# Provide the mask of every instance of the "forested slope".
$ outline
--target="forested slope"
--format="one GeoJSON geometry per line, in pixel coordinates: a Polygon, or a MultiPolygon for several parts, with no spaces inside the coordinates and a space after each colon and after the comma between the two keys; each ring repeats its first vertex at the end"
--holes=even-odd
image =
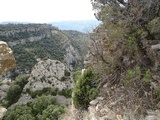
{"type": "Polygon", "coordinates": [[[0,39],[8,43],[10,47],[11,47],[14,53],[17,63],[17,71],[20,72],[28,73],[32,70],[31,69],[39,59],[48,59],[48,58],[52,59],[56,59],[64,62],[67,66],[75,69],[79,67],[82,67],[83,61],[83,57],[87,52],[87,50],[85,49],[88,43],[88,39],[87,34],[82,33],[77,31],[62,31],[57,28],[47,24],[7,24],[5,25],[0,25],[0,39]]]}

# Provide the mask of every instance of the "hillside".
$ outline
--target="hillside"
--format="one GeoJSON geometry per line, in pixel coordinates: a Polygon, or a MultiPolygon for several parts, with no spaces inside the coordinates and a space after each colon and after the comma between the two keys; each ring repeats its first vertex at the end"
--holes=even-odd
{"type": "Polygon", "coordinates": [[[70,71],[74,71],[83,67],[83,61],[84,57],[87,53],[88,35],[77,31],[64,31],[50,25],[46,24],[7,24],[5,25],[0,25],[0,39],[6,42],[0,42],[1,51],[0,71],[2,71],[0,77],[0,120],[3,116],[5,120],[18,119],[33,119],[40,120],[43,116],[43,119],[50,118],[59,119],[60,115],[64,113],[67,105],[71,104],[71,95],[74,84],[73,78],[70,71]],[[14,68],[16,69],[4,74],[4,73],[14,68]],[[49,109],[50,113],[45,114],[44,112],[48,111],[49,109]],[[16,59],[16,65],[14,64],[16,59]],[[24,115],[24,113],[27,108],[27,110],[24,115]]]}
{"type": "Polygon", "coordinates": [[[64,62],[71,69],[75,69],[79,67],[82,67],[83,59],[83,55],[87,53],[87,51],[81,49],[86,48],[88,42],[87,41],[88,39],[87,34],[82,33],[77,31],[70,31],[68,32],[60,30],[53,26],[48,24],[7,24],[5,25],[0,25],[0,39],[8,43],[9,45],[12,49],[14,53],[16,61],[17,61],[17,68],[16,70],[21,73],[30,73],[30,72],[32,68],[37,62],[37,60],[42,59],[48,59],[48,58],[52,59],[56,59],[64,62]],[[72,39],[71,35],[74,35],[74,39],[72,39]]]}
{"type": "MultiPolygon", "coordinates": [[[[41,118],[46,119],[46,118],[51,119],[53,118],[57,120],[62,115],[60,114],[64,114],[66,110],[66,106],[70,104],[71,102],[71,93],[74,86],[74,84],[72,76],[68,68],[61,62],[57,60],[52,60],[48,59],[46,60],[41,60],[34,66],[32,71],[31,74],[21,74],[19,75],[13,80],[4,76],[0,76],[0,118],[1,120],[4,115],[4,120],[18,119],[37,120],[41,120],[41,118]],[[49,112],[47,114],[43,113],[45,112],[49,112]]],[[[11,62],[14,61],[11,59],[7,59],[11,62]]],[[[11,66],[6,66],[7,69],[11,66]]]]}
{"type": "MultiPolygon", "coordinates": [[[[61,30],[72,30],[82,32],[84,33],[92,31],[95,27],[99,25],[101,22],[95,19],[96,20],[84,20],[70,21],[66,21],[54,22],[50,22],[46,24],[52,24],[52,26],[54,26],[60,29],[61,30]]],[[[0,24],[32,24],[29,22],[20,22],[16,21],[18,22],[14,21],[16,22],[12,21],[5,21],[0,24]]]]}

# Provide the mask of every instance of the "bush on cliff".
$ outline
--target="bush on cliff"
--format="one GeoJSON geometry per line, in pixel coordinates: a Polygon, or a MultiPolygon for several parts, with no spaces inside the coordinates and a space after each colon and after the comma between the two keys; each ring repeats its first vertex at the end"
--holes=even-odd
{"type": "Polygon", "coordinates": [[[86,70],[83,75],[79,75],[81,76],[77,78],[79,79],[75,81],[77,81],[76,84],[76,85],[73,91],[73,102],[76,108],[85,109],[87,109],[88,106],[90,101],[96,98],[98,94],[98,92],[99,92],[97,88],[98,76],[97,74],[93,73],[93,72],[90,68],[86,70]]]}

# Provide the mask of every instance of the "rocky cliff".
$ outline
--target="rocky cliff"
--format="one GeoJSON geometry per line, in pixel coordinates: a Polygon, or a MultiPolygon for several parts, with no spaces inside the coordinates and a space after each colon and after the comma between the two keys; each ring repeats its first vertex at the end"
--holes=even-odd
{"type": "Polygon", "coordinates": [[[28,80],[29,82],[25,85],[24,90],[24,91],[28,89],[32,92],[39,90],[41,90],[48,87],[52,88],[52,87],[56,89],[56,88],[60,90],[65,89],[72,89],[74,86],[73,80],[71,76],[70,77],[70,73],[65,65],[59,61],[55,60],[51,60],[49,59],[45,61],[39,61],[38,64],[35,65],[31,73],[31,75],[29,79],[28,80]],[[67,74],[69,75],[66,75],[67,74]]]}
{"type": "Polygon", "coordinates": [[[16,45],[19,44],[25,44],[25,43],[30,41],[31,42],[41,40],[43,38],[52,36],[51,35],[51,31],[53,34],[55,29],[56,30],[58,29],[54,27],[51,26],[53,25],[45,24],[8,24],[6,25],[1,25],[0,28],[0,38],[6,42],[8,42],[8,43],[11,47],[16,45]]]}

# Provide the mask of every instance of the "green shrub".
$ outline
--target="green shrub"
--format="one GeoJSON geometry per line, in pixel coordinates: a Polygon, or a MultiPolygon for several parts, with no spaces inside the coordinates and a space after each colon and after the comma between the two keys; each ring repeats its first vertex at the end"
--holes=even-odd
{"type": "Polygon", "coordinates": [[[49,87],[45,88],[41,89],[43,90],[39,90],[32,92],[31,92],[28,88],[26,92],[30,94],[32,98],[36,98],[38,96],[47,95],[52,94],[50,95],[56,96],[57,94],[65,96],[67,98],[71,98],[72,90],[73,89],[64,89],[60,90],[56,89],[52,89],[49,87]]]}
{"type": "Polygon", "coordinates": [[[145,83],[150,83],[152,81],[151,78],[152,76],[150,70],[148,69],[145,73],[143,79],[141,80],[145,83]]]}
{"type": "Polygon", "coordinates": [[[30,94],[32,98],[36,98],[38,96],[47,95],[51,93],[51,88],[50,87],[46,87],[46,88],[41,89],[43,90],[38,90],[34,92],[30,92],[30,94]]]}
{"type": "Polygon", "coordinates": [[[66,97],[67,98],[71,98],[72,93],[72,89],[64,89],[60,91],[58,91],[59,96],[60,95],[62,95],[66,97]]]}
{"type": "Polygon", "coordinates": [[[63,114],[64,112],[65,114],[65,107],[62,105],[50,105],[47,107],[48,108],[44,110],[42,114],[42,120],[58,120],[59,116],[63,114]]]}
{"type": "MultiPolygon", "coordinates": [[[[133,70],[129,70],[131,69],[127,70],[127,72],[125,76],[125,80],[123,80],[124,85],[128,86],[129,84],[130,86],[133,81],[135,77],[143,75],[142,74],[139,66],[136,66],[133,70]]],[[[135,78],[135,80],[136,80],[136,79],[135,78]]]]}
{"type": "Polygon", "coordinates": [[[32,115],[32,109],[26,105],[21,105],[17,106],[15,108],[11,109],[9,109],[3,119],[4,120],[35,120],[35,119],[32,115]]]}
{"type": "Polygon", "coordinates": [[[157,18],[156,18],[149,22],[147,27],[148,29],[151,33],[152,34],[154,34],[159,33],[160,29],[160,21],[159,23],[160,19],[158,16],[157,18]]]}
{"type": "Polygon", "coordinates": [[[66,79],[66,77],[64,76],[62,77],[61,77],[60,81],[65,81],[66,79]]]}
{"type": "Polygon", "coordinates": [[[160,88],[158,87],[154,89],[154,93],[155,93],[158,100],[160,100],[160,88]]]}
{"type": "Polygon", "coordinates": [[[24,87],[28,82],[29,75],[27,74],[23,74],[18,76],[17,76],[14,82],[12,83],[7,92],[6,100],[8,101],[7,107],[8,107],[14,103],[17,102],[20,97],[21,94],[24,87]]]}
{"type": "Polygon", "coordinates": [[[58,120],[59,117],[64,113],[65,113],[65,106],[56,103],[56,99],[54,97],[50,97],[46,96],[42,95],[44,96],[38,97],[36,98],[34,102],[29,102],[25,105],[20,105],[13,107],[15,108],[9,109],[8,110],[6,114],[3,119],[4,120],[58,120]]]}
{"type": "Polygon", "coordinates": [[[22,74],[18,75],[15,79],[15,80],[14,84],[18,85],[23,89],[24,86],[28,83],[28,79],[30,75],[28,74],[22,74]]]}
{"type": "Polygon", "coordinates": [[[67,70],[65,70],[64,75],[66,76],[70,76],[70,72],[67,70]]]}
{"type": "Polygon", "coordinates": [[[81,74],[79,78],[78,76],[78,79],[76,83],[76,85],[73,91],[73,102],[76,108],[85,109],[87,109],[88,106],[90,101],[96,98],[98,94],[98,92],[99,92],[97,88],[98,82],[98,75],[92,72],[92,71],[90,68],[86,70],[82,76],[81,74]]]}
{"type": "Polygon", "coordinates": [[[20,97],[22,90],[20,86],[18,85],[13,85],[15,84],[11,85],[8,91],[7,92],[6,100],[8,101],[7,107],[8,107],[14,103],[16,103],[20,97]]]}
{"type": "Polygon", "coordinates": [[[133,70],[128,70],[125,76],[125,80],[123,81],[124,85],[129,85],[129,84],[132,80],[134,76],[135,78],[135,71],[133,70]]]}
{"type": "Polygon", "coordinates": [[[81,75],[81,71],[77,71],[72,73],[75,84],[76,82],[79,78],[81,75]]]}
{"type": "Polygon", "coordinates": [[[40,96],[42,97],[37,97],[37,99],[32,103],[32,107],[34,115],[36,116],[38,114],[42,114],[42,111],[46,109],[47,107],[48,106],[56,102],[55,98],[50,98],[44,95],[40,96]],[[51,100],[52,99],[54,100],[51,100]]]}

